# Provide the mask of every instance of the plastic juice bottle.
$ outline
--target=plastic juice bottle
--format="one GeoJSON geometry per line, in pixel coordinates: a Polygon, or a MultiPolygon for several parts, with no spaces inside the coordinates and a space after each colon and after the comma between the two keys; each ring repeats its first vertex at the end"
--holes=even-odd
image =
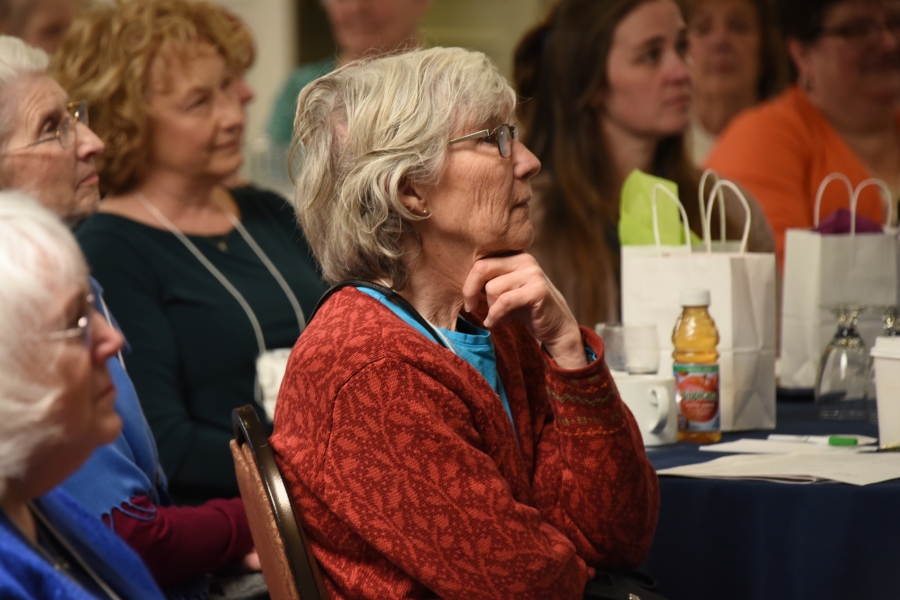
{"type": "Polygon", "coordinates": [[[719,374],[717,345],[719,341],[719,335],[714,322],[706,309],[710,303],[710,291],[703,289],[688,289],[681,292],[681,304],[684,309],[675,326],[672,337],[674,348],[673,356],[674,362],[673,369],[676,382],[676,398],[678,410],[678,440],[702,443],[713,443],[721,440],[719,405],[719,374]]]}

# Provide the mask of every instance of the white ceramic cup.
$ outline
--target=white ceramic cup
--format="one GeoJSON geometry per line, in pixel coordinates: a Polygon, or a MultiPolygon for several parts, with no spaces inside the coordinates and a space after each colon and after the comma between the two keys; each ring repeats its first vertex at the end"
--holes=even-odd
{"type": "Polygon", "coordinates": [[[876,386],[876,401],[878,417],[879,445],[900,444],[900,337],[878,337],[871,351],[871,355],[874,359],[876,386]]]}
{"type": "Polygon", "coordinates": [[[621,398],[631,411],[640,429],[645,446],[655,446],[675,443],[677,436],[677,410],[675,404],[675,377],[654,375],[637,375],[614,373],[614,379],[621,398]]]}

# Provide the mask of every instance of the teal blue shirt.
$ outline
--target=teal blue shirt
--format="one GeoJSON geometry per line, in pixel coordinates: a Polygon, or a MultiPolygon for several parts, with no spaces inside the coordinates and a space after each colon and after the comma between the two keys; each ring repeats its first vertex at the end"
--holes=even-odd
{"type": "Polygon", "coordinates": [[[293,71],[286,81],[274,104],[266,130],[270,140],[277,144],[288,145],[291,140],[298,95],[304,87],[314,80],[333,71],[337,65],[336,57],[330,57],[320,61],[305,64],[293,71]]]}

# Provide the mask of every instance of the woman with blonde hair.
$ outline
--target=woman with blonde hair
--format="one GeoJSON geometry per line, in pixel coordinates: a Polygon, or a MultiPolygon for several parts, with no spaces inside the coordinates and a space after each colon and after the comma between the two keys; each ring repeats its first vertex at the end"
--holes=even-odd
{"type": "Polygon", "coordinates": [[[243,24],[224,9],[204,0],[151,0],[140,2],[120,2],[77,18],[50,68],[70,95],[85,99],[94,129],[107,145],[98,160],[100,183],[107,194],[98,214],[88,219],[78,232],[79,241],[132,350],[127,365],[155,437],[174,498],[187,503],[239,495],[227,442],[232,438],[231,410],[257,398],[257,373],[277,372],[277,350],[292,347],[324,287],[288,204],[274,194],[251,188],[229,189],[222,184],[239,169],[245,117],[240,100],[239,77],[254,59],[253,42],[243,24]]]}

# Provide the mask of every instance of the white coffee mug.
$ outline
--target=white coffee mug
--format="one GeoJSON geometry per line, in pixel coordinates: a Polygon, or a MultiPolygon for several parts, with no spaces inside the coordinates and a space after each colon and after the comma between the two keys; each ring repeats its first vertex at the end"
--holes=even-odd
{"type": "Polygon", "coordinates": [[[675,404],[675,382],[673,377],[656,375],[635,375],[615,373],[614,380],[622,399],[631,411],[640,429],[645,446],[655,446],[675,443],[677,436],[677,412],[675,404]]]}
{"type": "Polygon", "coordinates": [[[900,444],[900,337],[877,337],[871,352],[874,362],[876,385],[876,398],[879,438],[879,445],[891,445],[900,444]]]}

